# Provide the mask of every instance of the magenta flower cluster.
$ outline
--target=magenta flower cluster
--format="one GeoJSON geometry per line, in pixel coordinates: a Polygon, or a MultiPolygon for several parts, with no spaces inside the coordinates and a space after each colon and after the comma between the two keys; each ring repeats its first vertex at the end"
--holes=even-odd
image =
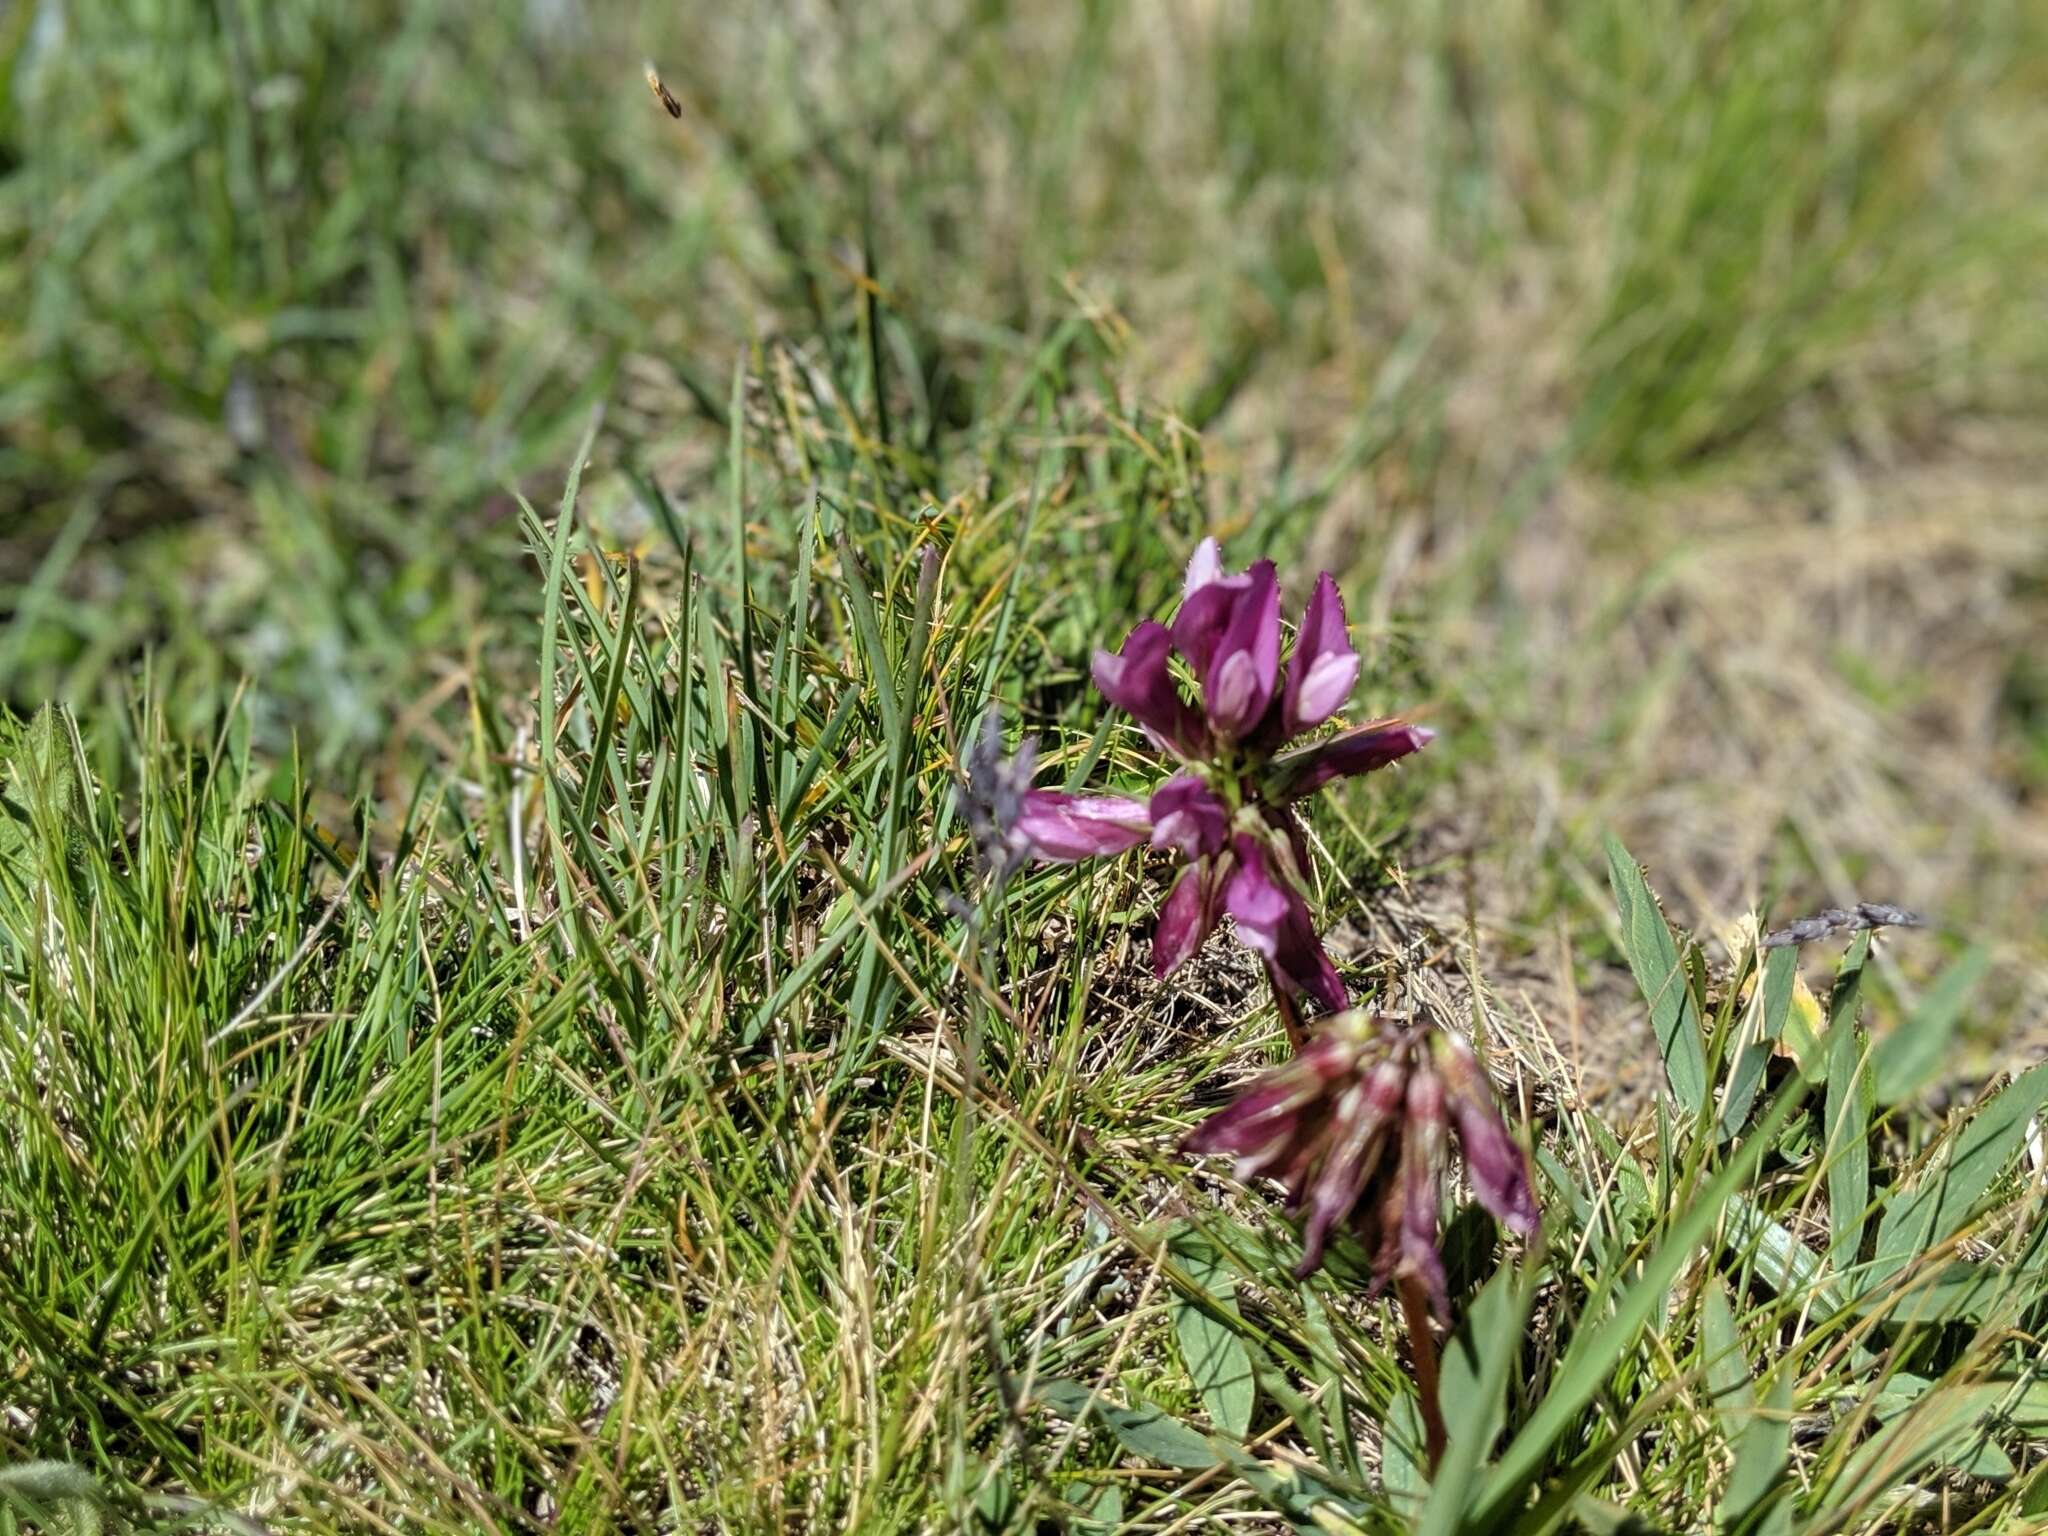
{"type": "Polygon", "coordinates": [[[1359,1237],[1373,1266],[1374,1291],[1403,1278],[1421,1284],[1441,1318],[1448,1316],[1447,1283],[1439,1245],[1439,1209],[1453,1131],[1480,1202],[1508,1229],[1526,1236],[1536,1231],[1538,1216],[1528,1162],[1497,1107],[1491,1082],[1468,1045],[1448,1033],[1350,1010],[1329,1021],[1297,1057],[1259,1077],[1228,1106],[1200,1125],[1185,1144],[1191,1153],[1232,1153],[1240,1180],[1269,1175],[1286,1188],[1290,1213],[1305,1216],[1300,1276],[1319,1266],[1331,1232],[1349,1224],[1359,1237]]]}
{"type": "Polygon", "coordinates": [[[1380,768],[1424,746],[1434,733],[1396,719],[1377,720],[1288,751],[1289,743],[1329,721],[1348,699],[1360,669],[1337,586],[1329,572],[1319,574],[1282,670],[1279,584],[1274,563],[1263,559],[1241,573],[1224,572],[1216,540],[1207,539],[1188,565],[1183,601],[1169,626],[1147,620],[1132,630],[1118,653],[1097,652],[1092,672],[1098,691],[1137,720],[1151,740],[1179,765],[1146,799],[1032,789],[1009,831],[1023,848],[1043,859],[1068,861],[1120,852],[1143,843],[1177,852],[1187,864],[1163,904],[1153,948],[1154,970],[1165,977],[1195,953],[1225,911],[1234,919],[1238,937],[1261,956],[1275,990],[1337,1012],[1348,1004],[1345,989],[1314,931],[1304,895],[1308,865],[1305,839],[1291,805],[1335,779],[1380,768]],[[1176,673],[1176,656],[1195,686],[1191,700],[1176,673]]]}

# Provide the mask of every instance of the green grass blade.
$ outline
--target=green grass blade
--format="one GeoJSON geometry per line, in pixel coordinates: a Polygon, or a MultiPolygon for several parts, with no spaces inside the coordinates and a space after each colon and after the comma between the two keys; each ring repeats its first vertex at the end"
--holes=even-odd
{"type": "MultiPolygon", "coordinates": [[[[1574,1337],[1534,1412],[1518,1431],[1487,1478],[1484,1490],[1472,1514],[1477,1528],[1491,1529],[1531,1487],[1553,1447],[1572,1429],[1581,1410],[1595,1397],[1613,1367],[1638,1341],[1643,1330],[1659,1310],[1674,1279],[1721,1218],[1726,1202],[1752,1180],[1762,1157],[1809,1091],[1803,1079],[1794,1078],[1781,1089],[1759,1125],[1678,1215],[1633,1282],[1615,1296],[1613,1313],[1574,1337]]],[[[1591,1316],[1604,1299],[1597,1291],[1587,1310],[1591,1316]]]]}
{"type": "Polygon", "coordinates": [[[1894,1197],[1880,1224],[1866,1288],[1891,1276],[1960,1229],[1995,1178],[2018,1153],[2035,1116],[2048,1101],[2048,1062],[2028,1070],[1982,1105],[1951,1138],[1933,1166],[1922,1170],[1902,1194],[1894,1197]]]}

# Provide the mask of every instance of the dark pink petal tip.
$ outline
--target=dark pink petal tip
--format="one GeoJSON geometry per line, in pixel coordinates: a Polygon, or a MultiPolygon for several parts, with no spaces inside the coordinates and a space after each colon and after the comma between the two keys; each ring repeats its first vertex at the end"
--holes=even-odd
{"type": "Polygon", "coordinates": [[[1228,835],[1230,809],[1204,780],[1192,774],[1180,774],[1167,781],[1150,798],[1153,846],[1174,849],[1190,860],[1212,855],[1222,848],[1228,835]]]}
{"type": "Polygon", "coordinates": [[[1532,1235],[1538,1227],[1539,1217],[1525,1153],[1512,1136],[1500,1115],[1490,1103],[1476,1104],[1461,1098],[1452,1102],[1451,1109],[1476,1196],[1482,1205],[1505,1227],[1522,1236],[1532,1235]]]}
{"type": "Polygon", "coordinates": [[[1112,704],[1133,716],[1157,742],[1185,756],[1200,751],[1203,736],[1198,713],[1182,698],[1169,666],[1173,638],[1164,626],[1148,620],[1133,628],[1120,652],[1097,651],[1091,671],[1098,690],[1112,704]]]}
{"type": "Polygon", "coordinates": [[[1284,803],[1299,799],[1338,779],[1373,771],[1421,749],[1435,739],[1436,731],[1397,720],[1374,721],[1275,759],[1262,786],[1273,802],[1284,803]]]}
{"type": "Polygon", "coordinates": [[[1360,671],[1360,660],[1349,639],[1342,598],[1333,577],[1325,571],[1318,578],[1303,615],[1289,663],[1283,701],[1283,738],[1321,724],[1338,711],[1348,698],[1360,671]]]}
{"type": "Polygon", "coordinates": [[[1196,953],[1215,926],[1218,884],[1207,861],[1192,864],[1181,874],[1162,905],[1153,944],[1152,958],[1155,976],[1164,979],[1196,953]]]}
{"type": "Polygon", "coordinates": [[[1315,934],[1303,897],[1289,882],[1275,874],[1263,844],[1250,834],[1238,834],[1234,841],[1238,864],[1225,893],[1225,903],[1245,944],[1261,955],[1275,984],[1292,995],[1312,996],[1326,1011],[1340,1011],[1349,1004],[1342,983],[1315,934]]]}
{"type": "Polygon", "coordinates": [[[1468,1172],[1480,1203],[1508,1229],[1526,1237],[1536,1230],[1539,1218],[1527,1156],[1509,1129],[1499,1109],[1491,1083],[1475,1055],[1464,1042],[1442,1034],[1435,1040],[1435,1057],[1444,1082],[1446,1104],[1457,1131],[1468,1172]]]}
{"type": "Polygon", "coordinates": [[[1010,833],[1033,855],[1044,860],[1069,861],[1121,852],[1148,840],[1151,830],[1150,817],[1145,803],[1113,795],[1083,795],[1044,789],[1027,792],[1010,833]]]}

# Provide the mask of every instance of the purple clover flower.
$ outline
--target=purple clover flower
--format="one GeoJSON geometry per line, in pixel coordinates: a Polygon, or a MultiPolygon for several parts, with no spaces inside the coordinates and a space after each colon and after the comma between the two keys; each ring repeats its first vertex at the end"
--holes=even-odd
{"type": "Polygon", "coordinates": [[[1437,1220],[1451,1134],[1455,1133],[1477,1198],[1504,1226],[1526,1237],[1536,1231],[1538,1216],[1527,1156],[1506,1125],[1487,1075],[1468,1045],[1448,1033],[1350,1010],[1330,1020],[1296,1058],[1261,1075],[1186,1139],[1190,1153],[1232,1153],[1238,1179],[1269,1175],[1285,1186],[1289,1212],[1304,1216],[1304,1254],[1296,1273],[1303,1278],[1320,1265],[1331,1233],[1348,1223],[1362,1241],[1372,1265],[1374,1294],[1395,1281],[1420,1284],[1440,1318],[1448,1319],[1448,1295],[1437,1220]]]}
{"type": "Polygon", "coordinates": [[[1118,652],[1097,651],[1092,676],[1105,699],[1130,714],[1179,768],[1146,799],[1040,790],[1028,792],[1011,830],[1020,846],[1041,859],[1067,861],[1122,852],[1143,843],[1178,852],[1187,864],[1162,906],[1153,952],[1154,972],[1164,978],[1194,953],[1227,910],[1242,941],[1259,953],[1275,989],[1289,1000],[1306,996],[1333,1013],[1348,1006],[1346,991],[1314,931],[1305,899],[1307,846],[1290,805],[1334,780],[1379,768],[1423,747],[1435,733],[1394,718],[1371,721],[1288,752],[1291,740],[1328,722],[1349,698],[1361,665],[1348,636],[1342,596],[1328,571],[1317,576],[1282,675],[1279,584],[1274,563],[1263,559],[1241,573],[1225,572],[1216,540],[1204,539],[1188,566],[1183,601],[1170,626],[1148,621],[1135,626],[1118,652]],[[1196,684],[1196,701],[1186,698],[1172,664],[1177,654],[1196,684]]]}

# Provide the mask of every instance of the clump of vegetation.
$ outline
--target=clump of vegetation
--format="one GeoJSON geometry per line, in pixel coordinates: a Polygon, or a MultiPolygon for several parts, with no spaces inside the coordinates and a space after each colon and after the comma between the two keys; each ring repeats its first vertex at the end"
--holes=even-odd
{"type": "Polygon", "coordinates": [[[48,0],[0,9],[0,1346],[0,1530],[1148,1530],[1848,1532],[2031,1529],[2048,1517],[2046,1067],[2027,1063],[2043,997],[2048,721],[2032,651],[2048,617],[2048,522],[2040,515],[2042,21],[2030,8],[1871,5],[1245,6],[871,6],[651,13],[610,0],[126,8],[48,0]]]}

